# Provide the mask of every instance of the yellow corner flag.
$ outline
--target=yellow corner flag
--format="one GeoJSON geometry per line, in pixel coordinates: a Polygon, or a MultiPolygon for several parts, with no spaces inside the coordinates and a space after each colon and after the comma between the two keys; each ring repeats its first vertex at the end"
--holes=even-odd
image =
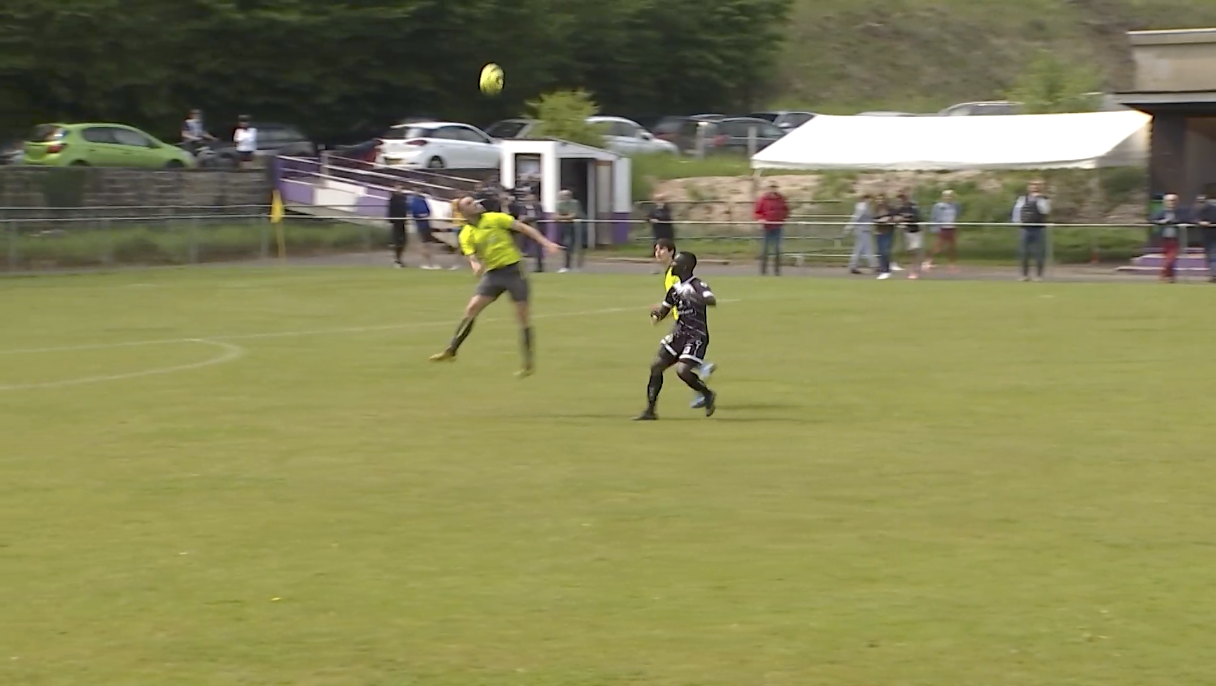
{"type": "Polygon", "coordinates": [[[282,223],[285,213],[283,202],[279,191],[275,190],[272,195],[272,200],[270,212],[270,221],[275,227],[275,231],[278,248],[278,256],[280,260],[285,260],[286,254],[285,238],[282,223]]]}

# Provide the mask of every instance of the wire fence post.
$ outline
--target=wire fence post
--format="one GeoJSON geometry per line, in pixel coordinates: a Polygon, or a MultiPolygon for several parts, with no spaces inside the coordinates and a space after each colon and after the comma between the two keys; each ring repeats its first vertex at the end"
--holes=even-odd
{"type": "Polygon", "coordinates": [[[1054,236],[1053,225],[1049,224],[1042,230],[1046,233],[1045,240],[1045,249],[1046,253],[1045,264],[1045,276],[1049,278],[1053,276],[1055,272],[1054,263],[1055,259],[1054,236]]]}
{"type": "Polygon", "coordinates": [[[1185,280],[1188,269],[1185,265],[1189,264],[1186,260],[1190,253],[1188,238],[1188,226],[1185,224],[1179,224],[1179,247],[1173,270],[1175,278],[1185,280]]]}
{"type": "Polygon", "coordinates": [[[17,232],[15,222],[7,220],[4,223],[7,246],[7,266],[9,271],[15,271],[17,268],[18,255],[17,242],[17,232]]]}
{"type": "Polygon", "coordinates": [[[199,217],[193,216],[189,224],[189,253],[188,258],[189,264],[199,264],[199,237],[198,233],[199,225],[199,217]]]}
{"type": "Polygon", "coordinates": [[[111,226],[111,221],[108,217],[101,220],[100,232],[102,233],[102,240],[103,252],[101,259],[103,264],[109,266],[114,264],[115,260],[115,242],[111,226]]]}
{"type": "Polygon", "coordinates": [[[269,259],[270,253],[271,224],[267,222],[259,222],[260,230],[260,249],[259,253],[260,259],[265,260],[269,259]]]}

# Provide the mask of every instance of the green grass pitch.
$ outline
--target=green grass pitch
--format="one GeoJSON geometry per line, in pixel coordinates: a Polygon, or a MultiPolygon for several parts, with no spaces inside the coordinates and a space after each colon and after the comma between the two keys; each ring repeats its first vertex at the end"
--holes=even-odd
{"type": "Polygon", "coordinates": [[[518,381],[517,333],[506,302],[491,307],[454,366],[426,362],[448,339],[472,285],[470,275],[374,269],[215,269],[3,280],[0,288],[0,684],[16,686],[240,685],[371,686],[876,686],[1172,686],[1213,683],[1216,667],[1212,649],[1216,432],[1213,428],[1213,291],[1201,285],[891,282],[705,276],[724,303],[710,317],[719,411],[711,420],[688,408],[690,392],[670,374],[654,424],[628,422],[643,405],[647,366],[663,333],[646,316],[661,290],[657,275],[534,275],[539,374],[518,381]]]}

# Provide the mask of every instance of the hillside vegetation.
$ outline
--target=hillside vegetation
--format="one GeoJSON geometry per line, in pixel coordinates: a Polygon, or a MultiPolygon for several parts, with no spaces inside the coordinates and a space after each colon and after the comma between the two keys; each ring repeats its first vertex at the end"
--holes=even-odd
{"type": "Polygon", "coordinates": [[[1092,66],[1100,73],[1107,90],[1129,86],[1132,64],[1125,31],[1143,29],[1216,27],[1216,0],[796,0],[770,104],[834,113],[849,113],[865,109],[932,111],[956,102],[1000,98],[1029,60],[1044,48],[1074,63],[1092,66]]]}

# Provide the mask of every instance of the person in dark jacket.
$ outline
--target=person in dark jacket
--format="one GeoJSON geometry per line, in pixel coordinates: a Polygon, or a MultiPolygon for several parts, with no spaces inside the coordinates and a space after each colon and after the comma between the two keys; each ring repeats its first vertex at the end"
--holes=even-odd
{"type": "Polygon", "coordinates": [[[908,279],[918,279],[924,263],[923,235],[919,207],[912,198],[909,191],[901,191],[897,197],[897,206],[895,210],[898,219],[897,225],[903,231],[905,248],[910,259],[908,279]]]}
{"type": "Polygon", "coordinates": [[[1027,193],[1018,198],[1013,208],[1011,220],[1013,224],[1020,225],[1021,267],[1021,281],[1030,281],[1030,263],[1032,256],[1035,262],[1036,272],[1034,280],[1039,281],[1043,279],[1046,257],[1046,240],[1045,232],[1051,209],[1050,199],[1043,193],[1043,185],[1041,181],[1035,181],[1028,184],[1027,193]]]}
{"type": "Polygon", "coordinates": [[[1209,272],[1209,281],[1216,284],[1216,202],[1209,199],[1204,195],[1200,195],[1196,199],[1191,212],[1191,222],[1199,229],[1203,242],[1207,267],[1209,272]]]}
{"type": "Polygon", "coordinates": [[[1160,280],[1164,282],[1172,283],[1176,282],[1176,269],[1180,247],[1181,225],[1188,221],[1183,212],[1178,206],[1178,196],[1174,194],[1168,194],[1163,197],[1163,206],[1154,213],[1150,219],[1154,230],[1160,240],[1163,257],[1163,262],[1160,280]]]}
{"type": "Polygon", "coordinates": [[[402,260],[403,254],[407,244],[407,223],[409,216],[409,199],[403,184],[399,182],[394,186],[388,201],[387,216],[391,230],[391,246],[394,252],[394,267],[401,268],[405,266],[402,260]]]}
{"type": "MultiPolygon", "coordinates": [[[[521,200],[516,203],[518,214],[515,215],[518,220],[544,232],[542,227],[543,211],[535,195],[530,192],[525,192],[521,200]]],[[[544,256],[545,252],[543,246],[524,236],[521,240],[525,241],[526,252],[532,252],[536,261],[535,272],[544,272],[544,256]]]]}
{"type": "Polygon", "coordinates": [[[651,228],[654,245],[658,245],[661,240],[675,241],[675,231],[671,206],[663,193],[656,193],[653,198],[654,204],[648,215],[647,220],[651,228]]]}
{"type": "Polygon", "coordinates": [[[891,259],[898,217],[884,194],[878,194],[874,200],[874,227],[879,263],[879,273],[876,279],[885,280],[890,278],[892,269],[891,259]]]}

